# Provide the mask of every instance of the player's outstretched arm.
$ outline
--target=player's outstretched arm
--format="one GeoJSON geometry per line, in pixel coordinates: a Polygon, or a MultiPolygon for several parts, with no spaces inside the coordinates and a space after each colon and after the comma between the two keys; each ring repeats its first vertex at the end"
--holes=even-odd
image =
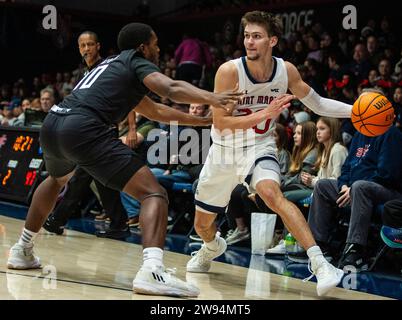
{"type": "Polygon", "coordinates": [[[352,105],[346,104],[342,102],[331,99],[324,98],[319,95],[308,85],[302,80],[299,72],[293,64],[286,62],[286,66],[288,75],[289,89],[301,102],[315,113],[319,115],[332,117],[339,118],[350,118],[351,116],[352,105]]]}
{"type": "Polygon", "coordinates": [[[242,97],[242,93],[232,90],[225,92],[217,93],[213,93],[196,87],[187,82],[183,81],[172,80],[172,79],[159,72],[153,72],[144,78],[143,82],[146,87],[155,93],[162,97],[168,98],[169,100],[180,103],[194,103],[207,104],[216,107],[222,107],[228,104],[236,102],[242,97]]]}
{"type": "Polygon", "coordinates": [[[141,114],[147,118],[156,121],[169,124],[171,122],[176,121],[179,125],[196,126],[207,126],[212,124],[212,117],[199,117],[188,114],[174,109],[168,106],[155,102],[151,99],[149,97],[145,96],[141,101],[135,108],[135,112],[141,114]]]}
{"type": "MultiPolygon", "coordinates": [[[[268,107],[260,111],[244,116],[239,116],[235,117],[231,115],[236,104],[232,103],[226,106],[227,110],[215,108],[213,110],[213,119],[215,128],[222,131],[225,130],[245,130],[251,128],[265,120],[276,118],[282,111],[290,106],[290,101],[296,97],[292,95],[282,95],[271,102],[268,107]]],[[[218,69],[215,78],[215,92],[222,92],[233,89],[238,87],[238,75],[236,66],[232,62],[227,62],[218,69]]]]}

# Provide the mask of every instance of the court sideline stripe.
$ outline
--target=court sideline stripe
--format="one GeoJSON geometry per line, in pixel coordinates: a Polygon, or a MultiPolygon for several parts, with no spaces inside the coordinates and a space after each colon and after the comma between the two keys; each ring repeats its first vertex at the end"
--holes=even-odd
{"type": "MultiPolygon", "coordinates": [[[[111,286],[97,284],[85,282],[57,278],[53,279],[52,277],[52,280],[57,280],[57,281],[70,283],[87,285],[97,287],[99,287],[124,291],[132,292],[132,289],[128,289],[119,287],[115,287],[111,286]]],[[[1,275],[2,274],[12,274],[26,277],[42,279],[47,279],[46,276],[41,275],[39,276],[24,274],[14,272],[4,271],[0,270],[1,275]]]]}

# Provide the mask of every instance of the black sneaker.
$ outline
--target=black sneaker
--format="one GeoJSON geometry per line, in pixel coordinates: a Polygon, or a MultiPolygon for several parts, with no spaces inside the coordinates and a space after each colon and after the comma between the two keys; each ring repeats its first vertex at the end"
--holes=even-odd
{"type": "Polygon", "coordinates": [[[50,215],[45,222],[43,226],[43,228],[49,232],[54,233],[58,235],[62,235],[64,231],[64,224],[61,222],[54,219],[53,215],[50,215]]]}
{"type": "Polygon", "coordinates": [[[108,238],[118,240],[124,239],[132,235],[131,234],[129,227],[127,227],[123,229],[109,229],[96,231],[95,234],[97,237],[104,238],[108,238]]]}
{"type": "Polygon", "coordinates": [[[363,246],[356,244],[347,244],[340,260],[338,264],[338,268],[343,269],[348,266],[351,266],[356,269],[356,272],[367,271],[369,266],[369,259],[368,259],[363,246]]]}

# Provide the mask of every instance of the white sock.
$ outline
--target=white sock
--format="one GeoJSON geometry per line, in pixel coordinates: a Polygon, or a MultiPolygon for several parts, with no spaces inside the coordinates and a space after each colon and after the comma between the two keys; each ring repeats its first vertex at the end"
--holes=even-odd
{"type": "Polygon", "coordinates": [[[324,257],[321,250],[319,246],[315,245],[316,246],[311,247],[307,250],[307,254],[311,261],[313,269],[317,264],[320,261],[327,261],[324,257]]]}
{"type": "Polygon", "coordinates": [[[33,232],[25,228],[24,228],[22,233],[17,243],[24,247],[31,247],[33,246],[33,242],[36,237],[38,233],[33,232]]]}
{"type": "Polygon", "coordinates": [[[151,247],[143,249],[143,266],[146,267],[152,268],[153,267],[163,267],[163,250],[157,247],[151,247]]]}
{"type": "Polygon", "coordinates": [[[205,242],[204,240],[205,245],[209,250],[213,251],[217,251],[219,247],[219,243],[218,240],[220,236],[217,234],[213,240],[209,242],[205,242]]]}

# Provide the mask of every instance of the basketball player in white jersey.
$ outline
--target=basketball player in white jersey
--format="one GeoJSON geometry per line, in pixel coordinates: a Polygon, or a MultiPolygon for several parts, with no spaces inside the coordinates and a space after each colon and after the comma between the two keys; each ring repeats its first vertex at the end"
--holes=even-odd
{"type": "MultiPolygon", "coordinates": [[[[240,183],[246,184],[251,192],[257,192],[267,205],[281,217],[287,228],[307,252],[311,265],[311,270],[317,279],[317,295],[326,295],[329,290],[338,285],[343,276],[343,271],[328,263],[314,239],[304,216],[294,204],[285,199],[280,189],[280,171],[273,137],[275,112],[271,112],[270,119],[258,117],[271,108],[269,104],[272,100],[290,90],[305,105],[317,114],[339,118],[347,118],[351,116],[351,106],[334,100],[322,98],[302,80],[295,66],[281,59],[272,56],[272,49],[277,43],[281,33],[282,25],[279,18],[265,12],[255,11],[246,13],[241,20],[244,31],[244,44],[247,56],[224,63],[217,72],[215,79],[215,92],[220,92],[237,87],[247,93],[241,102],[233,106],[230,112],[218,109],[213,110],[212,145],[200,177],[195,198],[196,202],[195,229],[204,242],[200,250],[196,252],[187,264],[187,272],[207,272],[213,259],[221,255],[226,249],[226,242],[217,232],[214,221],[218,213],[223,213],[230,199],[230,195],[235,186],[240,183]],[[230,164],[230,152],[233,156],[230,164]]],[[[288,99],[289,95],[283,97],[279,99],[288,99]]]]}

